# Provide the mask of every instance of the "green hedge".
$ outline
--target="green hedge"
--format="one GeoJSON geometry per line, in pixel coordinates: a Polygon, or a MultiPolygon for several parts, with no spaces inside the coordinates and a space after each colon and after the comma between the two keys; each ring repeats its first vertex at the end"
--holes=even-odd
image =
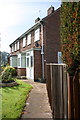
{"type": "Polygon", "coordinates": [[[63,60],[68,66],[68,70],[70,75],[73,76],[80,63],[80,2],[63,2],[61,8],[61,27],[60,25],[61,36],[62,48],[63,60]]]}

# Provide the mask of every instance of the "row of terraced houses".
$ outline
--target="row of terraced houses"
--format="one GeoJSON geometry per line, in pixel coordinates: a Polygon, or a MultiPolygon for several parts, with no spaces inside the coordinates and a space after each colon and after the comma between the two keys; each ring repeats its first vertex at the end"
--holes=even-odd
{"type": "Polygon", "coordinates": [[[39,17],[35,20],[35,24],[18,38],[12,43],[10,45],[11,52],[10,59],[10,65],[16,68],[17,70],[17,75],[20,76],[25,76],[29,79],[34,80],[42,79],[46,79],[46,73],[47,75],[46,68],[46,63],[57,63],[61,61],[57,58],[59,58],[59,54],[61,49],[60,36],[60,8],[59,8],[56,10],[55,11],[53,6],[51,6],[47,11],[47,16],[42,19],[39,18],[39,17]]]}

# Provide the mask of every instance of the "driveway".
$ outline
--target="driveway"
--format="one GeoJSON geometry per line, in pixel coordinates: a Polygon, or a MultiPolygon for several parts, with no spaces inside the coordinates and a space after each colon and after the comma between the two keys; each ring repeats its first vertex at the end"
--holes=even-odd
{"type": "Polygon", "coordinates": [[[48,100],[49,102],[47,94],[46,85],[45,83],[34,82],[30,80],[22,80],[25,82],[32,85],[33,87],[33,89],[32,89],[26,102],[26,105],[23,112],[21,113],[23,113],[21,119],[22,120],[24,118],[52,118],[52,115],[49,103],[48,100]]]}

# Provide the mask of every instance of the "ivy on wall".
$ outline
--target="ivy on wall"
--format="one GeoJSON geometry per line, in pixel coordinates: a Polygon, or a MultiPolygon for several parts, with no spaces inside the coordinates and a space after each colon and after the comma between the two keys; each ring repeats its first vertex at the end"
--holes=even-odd
{"type": "Polygon", "coordinates": [[[70,75],[74,75],[74,74],[80,63],[80,2],[63,2],[61,8],[61,27],[60,25],[61,36],[62,48],[63,60],[68,66],[68,70],[70,75]]]}

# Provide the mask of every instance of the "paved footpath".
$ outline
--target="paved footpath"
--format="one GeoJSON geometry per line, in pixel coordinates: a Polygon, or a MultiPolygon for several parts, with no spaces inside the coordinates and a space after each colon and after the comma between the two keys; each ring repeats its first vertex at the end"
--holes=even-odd
{"type": "Polygon", "coordinates": [[[48,100],[47,92],[46,88],[46,84],[44,83],[32,82],[34,81],[28,80],[23,80],[23,81],[32,85],[33,87],[33,89],[32,89],[26,102],[26,106],[25,107],[22,115],[21,120],[24,118],[27,118],[25,119],[30,118],[52,118],[52,115],[50,107],[48,100]]]}

